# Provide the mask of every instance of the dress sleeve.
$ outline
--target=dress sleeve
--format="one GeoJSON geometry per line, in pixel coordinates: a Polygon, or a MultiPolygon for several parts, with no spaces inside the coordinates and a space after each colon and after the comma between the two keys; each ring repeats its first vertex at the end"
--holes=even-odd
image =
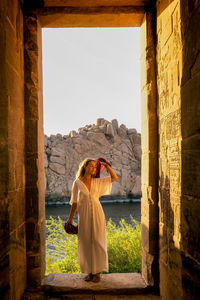
{"type": "Polygon", "coordinates": [[[111,177],[109,176],[103,178],[99,178],[99,197],[103,196],[104,195],[110,195],[111,193],[111,188],[112,184],[111,181],[111,177]]]}
{"type": "Polygon", "coordinates": [[[71,198],[69,204],[72,205],[73,203],[77,203],[78,191],[78,186],[76,181],[74,181],[72,187],[71,198]]]}

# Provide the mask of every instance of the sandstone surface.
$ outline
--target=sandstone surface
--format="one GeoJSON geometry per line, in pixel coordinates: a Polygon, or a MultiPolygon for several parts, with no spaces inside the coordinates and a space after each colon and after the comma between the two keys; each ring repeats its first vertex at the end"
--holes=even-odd
{"type": "MultiPolygon", "coordinates": [[[[79,128],[77,133],[74,129],[67,135],[62,136],[61,134],[53,135],[49,137],[45,134],[45,178],[46,196],[54,195],[60,197],[71,195],[72,184],[81,161],[87,157],[90,157],[96,159],[99,157],[103,157],[111,163],[112,167],[118,176],[118,180],[113,183],[111,194],[114,195],[131,195],[135,197],[141,197],[141,135],[134,129],[128,129],[124,124],[118,125],[118,121],[115,119],[110,122],[102,118],[96,120],[96,124],[92,124],[79,128]]],[[[104,170],[101,176],[108,176],[106,170],[104,170]]]]}

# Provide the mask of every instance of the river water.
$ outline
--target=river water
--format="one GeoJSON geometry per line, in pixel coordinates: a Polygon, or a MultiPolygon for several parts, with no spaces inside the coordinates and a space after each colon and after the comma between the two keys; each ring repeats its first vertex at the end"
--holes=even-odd
{"type": "MultiPolygon", "coordinates": [[[[129,199],[121,201],[118,199],[117,201],[101,202],[105,215],[106,221],[110,218],[118,225],[121,218],[125,219],[127,223],[131,223],[131,221],[130,214],[135,219],[140,222],[141,220],[141,204],[140,199],[135,199],[130,202],[130,200],[129,199]]],[[[51,215],[54,219],[55,218],[59,216],[64,221],[66,221],[69,215],[71,205],[67,204],[63,205],[46,205],[46,219],[48,219],[51,215]]],[[[77,213],[74,218],[74,220],[77,224],[77,213]]]]}

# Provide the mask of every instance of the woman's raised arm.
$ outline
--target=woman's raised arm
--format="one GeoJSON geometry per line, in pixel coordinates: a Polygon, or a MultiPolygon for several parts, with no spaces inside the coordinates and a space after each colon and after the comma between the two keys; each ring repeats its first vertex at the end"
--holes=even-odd
{"type": "Polygon", "coordinates": [[[101,162],[102,166],[103,164],[106,169],[108,173],[109,171],[109,173],[111,177],[111,182],[113,182],[117,180],[118,178],[118,177],[114,171],[110,166],[110,165],[104,162],[101,162]]]}

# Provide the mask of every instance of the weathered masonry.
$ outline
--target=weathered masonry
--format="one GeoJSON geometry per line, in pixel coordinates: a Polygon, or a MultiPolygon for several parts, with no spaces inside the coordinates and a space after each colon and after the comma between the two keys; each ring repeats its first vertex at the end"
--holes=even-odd
{"type": "Polygon", "coordinates": [[[141,26],[142,114],[142,276],[151,292],[160,293],[161,299],[198,299],[200,291],[200,166],[200,2],[196,0],[80,0],[0,0],[0,7],[0,169],[0,294],[3,299],[21,299],[27,289],[36,295],[40,290],[40,300],[46,297],[41,285],[45,270],[45,218],[44,195],[44,152],[42,81],[41,27],[130,27],[141,26]]]}

